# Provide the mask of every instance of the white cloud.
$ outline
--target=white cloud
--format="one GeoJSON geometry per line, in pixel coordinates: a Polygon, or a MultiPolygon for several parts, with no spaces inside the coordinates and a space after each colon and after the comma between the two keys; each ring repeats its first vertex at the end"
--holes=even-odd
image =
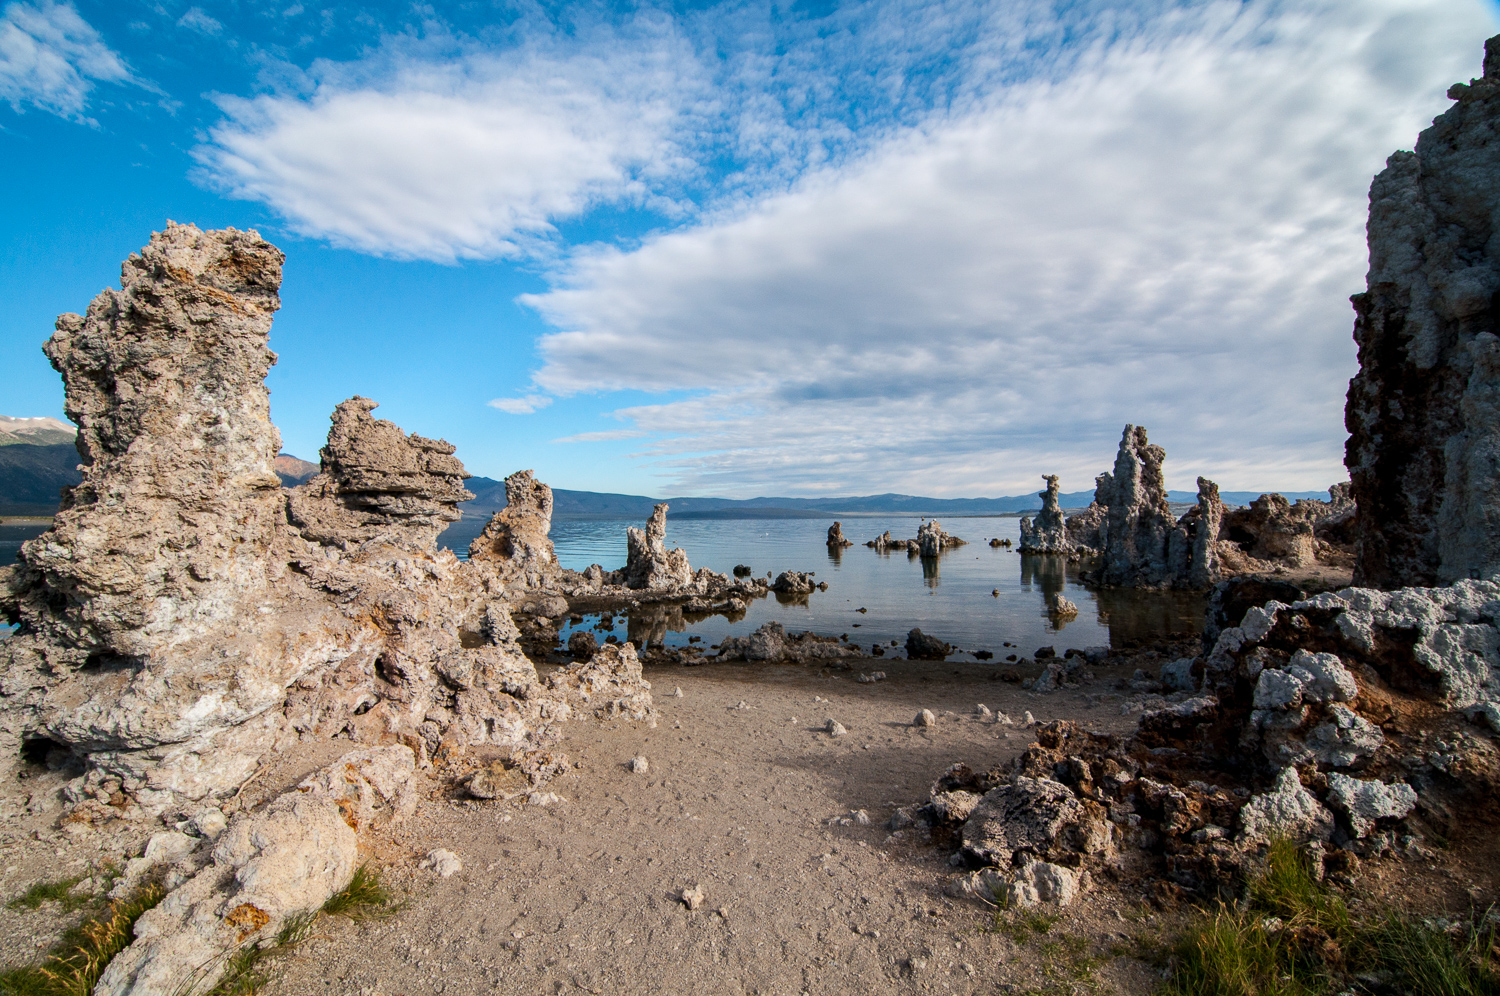
{"type": "Polygon", "coordinates": [[[647,434],[643,430],[622,429],[580,433],[551,440],[551,442],[559,444],[594,442],[611,442],[639,438],[647,434]]]}
{"type": "Polygon", "coordinates": [[[214,36],[223,32],[223,24],[197,6],[188,9],[178,20],[178,26],[188,28],[204,34],[214,36]]]}
{"type": "Polygon", "coordinates": [[[487,402],[487,406],[512,414],[520,415],[533,413],[552,404],[553,398],[543,395],[532,394],[521,398],[498,398],[487,402]]]}
{"type": "Polygon", "coordinates": [[[18,2],[7,5],[0,17],[0,97],[18,111],[27,103],[66,118],[82,121],[93,82],[136,83],[122,57],[112,51],[70,3],[47,2],[40,4],[18,2]]]}
{"type": "Polygon", "coordinates": [[[465,47],[450,39],[425,42],[394,40],[379,54],[354,65],[316,65],[310,95],[270,95],[221,102],[228,118],[211,131],[212,142],[196,152],[209,181],[235,197],[264,201],[286,216],[298,231],[371,253],[439,260],[504,257],[535,248],[553,232],[553,223],[603,203],[651,200],[653,178],[685,166],[671,137],[694,67],[669,22],[642,18],[627,30],[564,46],[543,38],[500,52],[465,47]]]}
{"type": "Polygon", "coordinates": [[[1477,74],[1491,18],[1480,0],[1372,0],[1359,4],[1257,0],[1176,7],[1062,68],[966,98],[845,162],[810,173],[786,192],[723,206],[711,218],[625,251],[604,246],[573,257],[551,292],[525,298],[560,332],[544,337],[539,386],[556,393],[626,389],[695,391],[693,399],[620,411],[644,431],[668,435],[646,447],[679,489],[717,492],[907,490],[917,493],[1004,493],[1033,487],[1040,472],[1063,472],[1065,490],[1084,490],[1109,463],[1123,423],[1145,424],[1167,449],[1174,486],[1205,472],[1227,487],[1320,488],[1341,476],[1343,393],[1355,366],[1348,295],[1363,287],[1366,187],[1391,150],[1410,147],[1451,82],[1477,74]]]}

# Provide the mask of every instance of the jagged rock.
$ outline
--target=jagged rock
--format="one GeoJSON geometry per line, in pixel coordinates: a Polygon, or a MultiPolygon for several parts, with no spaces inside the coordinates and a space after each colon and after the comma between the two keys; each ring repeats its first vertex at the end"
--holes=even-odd
{"type": "Polygon", "coordinates": [[[720,658],[727,660],[806,663],[821,660],[835,660],[860,656],[858,649],[844,644],[835,638],[817,636],[809,631],[789,636],[781,624],[773,621],[765,624],[745,637],[728,637],[720,641],[720,658]]]}
{"type": "Polygon", "coordinates": [[[644,679],[640,663],[633,646],[628,643],[604,645],[585,663],[570,665],[549,677],[549,687],[562,693],[575,708],[587,709],[600,718],[650,719],[653,714],[653,705],[650,693],[651,685],[644,679]]]}
{"type": "Polygon", "coordinates": [[[1095,500],[1084,510],[1066,518],[1065,525],[1069,544],[1076,551],[1097,552],[1103,548],[1103,531],[1107,518],[1107,508],[1095,500]]]}
{"type": "Polygon", "coordinates": [[[1330,839],[1334,824],[1332,814],[1302,784],[1294,767],[1288,766],[1282,770],[1271,792],[1253,797],[1240,811],[1241,838],[1248,841],[1269,841],[1284,838],[1300,841],[1330,839]]]}
{"type": "Polygon", "coordinates": [[[1043,506],[1034,523],[1030,517],[1023,517],[1020,521],[1020,552],[1027,553],[1063,554],[1072,551],[1072,545],[1059,503],[1059,478],[1055,475],[1044,475],[1046,490],[1039,495],[1043,500],[1043,506]]]}
{"type": "Polygon", "coordinates": [[[845,538],[842,532],[841,523],[836,521],[829,527],[826,544],[829,548],[840,549],[852,546],[853,542],[845,538]]]}
{"type": "Polygon", "coordinates": [[[1162,468],[1166,453],[1160,446],[1149,444],[1145,428],[1126,425],[1113,472],[1100,475],[1096,482],[1096,501],[1107,509],[1100,533],[1102,557],[1099,578],[1106,586],[1208,588],[1219,580],[1218,538],[1224,509],[1215,483],[1199,477],[1199,504],[1174,523],[1168,506],[1162,468]]]}
{"type": "Polygon", "coordinates": [[[518,580],[530,587],[540,586],[558,573],[553,545],[548,537],[553,507],[553,493],[547,485],[535,480],[531,470],[523,470],[505,478],[507,506],[494,516],[468,549],[471,563],[494,566],[504,578],[518,580]]]}
{"type": "Polygon", "coordinates": [[[1406,783],[1386,784],[1378,780],[1357,779],[1335,772],[1328,775],[1328,804],[1337,812],[1345,816],[1354,832],[1356,839],[1368,836],[1380,819],[1401,819],[1410,813],[1417,803],[1417,793],[1406,783]]]}
{"type": "Polygon", "coordinates": [[[783,594],[808,594],[818,589],[818,583],[813,580],[814,574],[809,572],[786,571],[778,575],[771,586],[771,590],[783,594]]]}
{"type": "Polygon", "coordinates": [[[1500,338],[1494,299],[1500,288],[1500,253],[1492,239],[1500,166],[1493,157],[1494,132],[1500,117],[1500,37],[1485,43],[1483,77],[1448,91],[1455,103],[1418,137],[1414,152],[1395,152],[1371,185],[1368,230],[1370,261],[1366,291],[1353,297],[1360,369],[1350,384],[1345,418],[1350,435],[1345,452],[1358,516],[1354,578],[1357,585],[1386,589],[1435,585],[1465,578],[1500,578],[1500,408],[1500,338]]]}
{"type": "Polygon", "coordinates": [[[988,790],[962,827],[963,850],[969,857],[987,864],[1009,867],[1029,859],[1061,858],[1067,856],[1104,854],[1113,849],[1113,837],[1103,805],[1076,797],[1071,789],[1055,780],[1017,775],[1010,783],[988,790]]]}
{"type": "Polygon", "coordinates": [[[1048,604],[1049,615],[1055,621],[1077,617],[1079,613],[1078,606],[1059,592],[1053,594],[1048,604]]]}
{"type": "Polygon", "coordinates": [[[936,638],[923,633],[919,628],[914,628],[908,632],[905,647],[908,659],[943,660],[952,650],[952,646],[936,638]]]}
{"type": "Polygon", "coordinates": [[[1040,861],[1031,861],[1012,873],[992,868],[986,868],[959,876],[945,885],[945,893],[956,898],[972,898],[1004,908],[1023,908],[1044,904],[1067,906],[1089,887],[1090,877],[1088,872],[1040,861]]]}
{"type": "Polygon", "coordinates": [[[1195,662],[1193,658],[1181,658],[1160,667],[1160,682],[1164,689],[1171,691],[1195,691],[1196,685],[1192,671],[1195,662]]]}
{"type": "Polygon", "coordinates": [[[429,868],[440,877],[448,878],[461,872],[463,868],[462,860],[457,853],[447,849],[439,848],[428,852],[427,857],[420,867],[429,868]]]}
{"type": "Polygon", "coordinates": [[[679,547],[667,552],[664,542],[668,504],[657,503],[644,531],[633,527],[627,527],[627,564],[624,570],[624,584],[633,589],[681,588],[692,584],[693,574],[684,551],[679,547]]]}
{"type": "Polygon", "coordinates": [[[288,494],[288,516],[307,540],[347,548],[373,542],[385,542],[416,551],[433,550],[438,533],[462,516],[455,506],[474,497],[461,483],[469,476],[447,442],[406,434],[392,422],[373,418],[369,413],[379,404],[358,395],[336,406],[326,447],[320,451],[321,471],[288,494]]]}
{"type": "Polygon", "coordinates": [[[591,633],[584,630],[575,630],[569,637],[567,644],[568,653],[575,658],[586,659],[591,657],[599,648],[598,639],[591,633]]]}
{"type": "Polygon", "coordinates": [[[63,376],[88,471],[52,530],[23,547],[24,564],[0,572],[0,613],[21,626],[0,648],[0,776],[17,765],[23,742],[39,743],[85,768],[64,790],[75,810],[120,801],[144,815],[204,809],[205,801],[232,795],[268,754],[299,739],[345,737],[358,742],[404,742],[426,763],[480,745],[516,750],[548,744],[570,709],[562,694],[543,685],[520,648],[501,582],[491,572],[435,550],[435,532],[456,516],[466,474],[448,445],[410,436],[368,414],[374,404],[358,397],[339,406],[315,482],[284,492],[271,464],[279,448],[262,378],[274,358],[266,346],[283,256],[255,234],[171,225],[123,267],[123,291],[101,293],[85,318],[64,315],[47,350],[63,376]]]}
{"type": "Polygon", "coordinates": [[[926,520],[919,527],[915,543],[921,556],[930,558],[939,556],[943,550],[965,545],[965,541],[945,531],[937,520],[926,520]]]}

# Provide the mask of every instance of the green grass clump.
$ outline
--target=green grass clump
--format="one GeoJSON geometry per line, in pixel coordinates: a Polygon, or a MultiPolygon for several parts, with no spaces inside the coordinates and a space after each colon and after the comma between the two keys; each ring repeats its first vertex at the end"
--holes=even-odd
{"type": "Polygon", "coordinates": [[[109,903],[103,912],[69,929],[39,964],[0,970],[0,996],[89,996],[108,962],[134,940],[133,927],[140,916],[158,904],[166,893],[160,885],[151,884],[142,888],[127,900],[109,903]]]}
{"type": "Polygon", "coordinates": [[[331,897],[320,910],[323,914],[331,916],[343,916],[356,921],[387,918],[405,907],[395,902],[389,890],[381,880],[378,872],[367,865],[362,865],[355,872],[348,886],[331,897]]]}
{"type": "Polygon", "coordinates": [[[90,898],[73,895],[71,890],[88,877],[85,873],[61,879],[35,883],[22,894],[6,904],[9,909],[38,909],[44,902],[57,902],[62,904],[64,909],[70,911],[86,904],[90,898]]]}
{"type": "Polygon", "coordinates": [[[1344,901],[1315,879],[1304,856],[1289,842],[1273,843],[1265,872],[1252,884],[1244,903],[1207,912],[1183,933],[1169,960],[1170,976],[1159,992],[1164,996],[1327,996],[1344,991],[1355,976],[1378,978],[1384,987],[1414,996],[1500,996],[1500,966],[1496,959],[1494,931],[1469,931],[1463,940],[1432,929],[1408,914],[1388,910],[1368,919],[1354,916],[1344,901]]]}
{"type": "Polygon", "coordinates": [[[234,951],[228,958],[223,975],[206,996],[253,996],[270,981],[274,959],[285,955],[308,937],[320,916],[342,916],[355,921],[384,918],[400,911],[405,905],[396,903],[375,869],[363,864],[355,872],[348,886],[328,899],[320,910],[296,914],[287,918],[271,943],[250,943],[234,951]]]}
{"type": "Polygon", "coordinates": [[[992,930],[1009,938],[1017,944],[1024,944],[1033,937],[1047,934],[1060,918],[1059,914],[1046,912],[1039,908],[1026,908],[1014,909],[1002,908],[995,911],[992,923],[992,930]]]}

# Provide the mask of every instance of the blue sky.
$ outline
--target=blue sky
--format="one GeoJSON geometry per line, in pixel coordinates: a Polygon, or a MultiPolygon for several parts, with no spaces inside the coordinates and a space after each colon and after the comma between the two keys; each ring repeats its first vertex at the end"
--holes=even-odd
{"type": "Polygon", "coordinates": [[[1123,423],[1145,424],[1167,449],[1169,484],[1186,489],[1202,473],[1229,489],[1314,489],[1342,478],[1342,397],[1355,365],[1348,295],[1363,288],[1365,197],[1371,175],[1447,105],[1446,86],[1478,73],[1484,38],[1500,30],[1491,0],[1247,0],[1243,2],[929,2],[644,5],[16,2],[0,7],[0,174],[9,193],[0,223],[0,414],[62,416],[62,385],[39,351],[57,313],[80,310],[166,219],[256,229],[288,253],[269,387],[286,450],[314,460],[334,404],[358,392],[405,429],[453,441],[471,472],[496,477],[529,466],[553,486],[650,494],[1015,494],[1058,472],[1065,490],[1085,490],[1111,462],[1123,423]]]}

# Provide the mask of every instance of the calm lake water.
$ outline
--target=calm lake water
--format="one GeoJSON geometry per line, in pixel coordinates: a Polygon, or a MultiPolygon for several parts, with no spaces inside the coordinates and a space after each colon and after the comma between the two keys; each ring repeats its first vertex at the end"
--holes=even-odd
{"type": "MultiPolygon", "coordinates": [[[[1059,558],[1023,556],[1010,549],[989,547],[990,538],[1019,540],[1019,519],[1014,517],[952,518],[943,527],[970,542],[930,562],[901,553],[879,554],[861,544],[889,529],[895,538],[914,537],[921,520],[911,516],[843,518],[845,536],[858,544],[835,554],[824,545],[830,519],[676,519],[668,518],[667,543],[685,549],[691,564],[729,574],[737,564],[748,564],[757,576],[789,570],[811,571],[830,588],[797,601],[769,597],[751,602],[744,618],[732,622],[721,615],[690,623],[678,614],[645,609],[628,622],[621,638],[683,646],[692,635],[711,645],[730,635],[743,635],[774,619],[791,631],[809,630],[827,636],[846,635],[862,646],[903,644],[913,626],[966,651],[1031,654],[1038,646],[1072,647],[1115,646],[1172,635],[1191,635],[1201,631],[1204,603],[1201,594],[1120,590],[1091,591],[1078,582],[1078,567],[1059,558]],[[1044,606],[1059,591],[1079,606],[1079,616],[1054,629],[1044,606]]],[[[555,520],[551,534],[561,565],[580,571],[595,563],[612,570],[625,565],[625,529],[633,520],[555,520]]],[[[462,555],[484,522],[464,519],[439,539],[462,555]]],[[[23,535],[0,535],[0,562],[11,562],[22,538],[41,530],[32,528],[23,535]]],[[[589,617],[582,626],[594,627],[598,617],[589,617]]]]}
{"type": "MultiPolygon", "coordinates": [[[[620,637],[682,646],[692,634],[713,645],[725,636],[747,634],[769,620],[779,621],[790,631],[808,630],[827,636],[843,635],[862,645],[903,643],[914,626],[963,650],[990,650],[1003,659],[1007,641],[1025,655],[1044,645],[1083,648],[1201,632],[1204,603],[1202,595],[1181,592],[1089,591],[1078,580],[1079,567],[1056,557],[1021,556],[1012,549],[989,547],[991,537],[1019,541],[1019,519],[1011,516],[944,519],[944,528],[970,542],[931,562],[902,553],[881,554],[861,544],[889,529],[893,537],[913,538],[922,519],[902,516],[842,518],[844,535],[857,544],[836,554],[825,546],[829,519],[673,519],[668,515],[667,546],[684,548],[692,565],[729,574],[736,564],[749,565],[757,576],[789,570],[811,571],[830,588],[810,595],[801,603],[770,597],[752,602],[744,619],[732,622],[720,615],[692,623],[647,610],[631,621],[620,637]],[[1053,628],[1045,604],[1059,591],[1079,606],[1079,617],[1053,628]]],[[[595,562],[610,570],[625,565],[625,527],[641,523],[617,520],[554,520],[551,534],[561,566],[582,571],[595,562]]],[[[482,524],[464,520],[441,538],[462,554],[482,524]]]]}

